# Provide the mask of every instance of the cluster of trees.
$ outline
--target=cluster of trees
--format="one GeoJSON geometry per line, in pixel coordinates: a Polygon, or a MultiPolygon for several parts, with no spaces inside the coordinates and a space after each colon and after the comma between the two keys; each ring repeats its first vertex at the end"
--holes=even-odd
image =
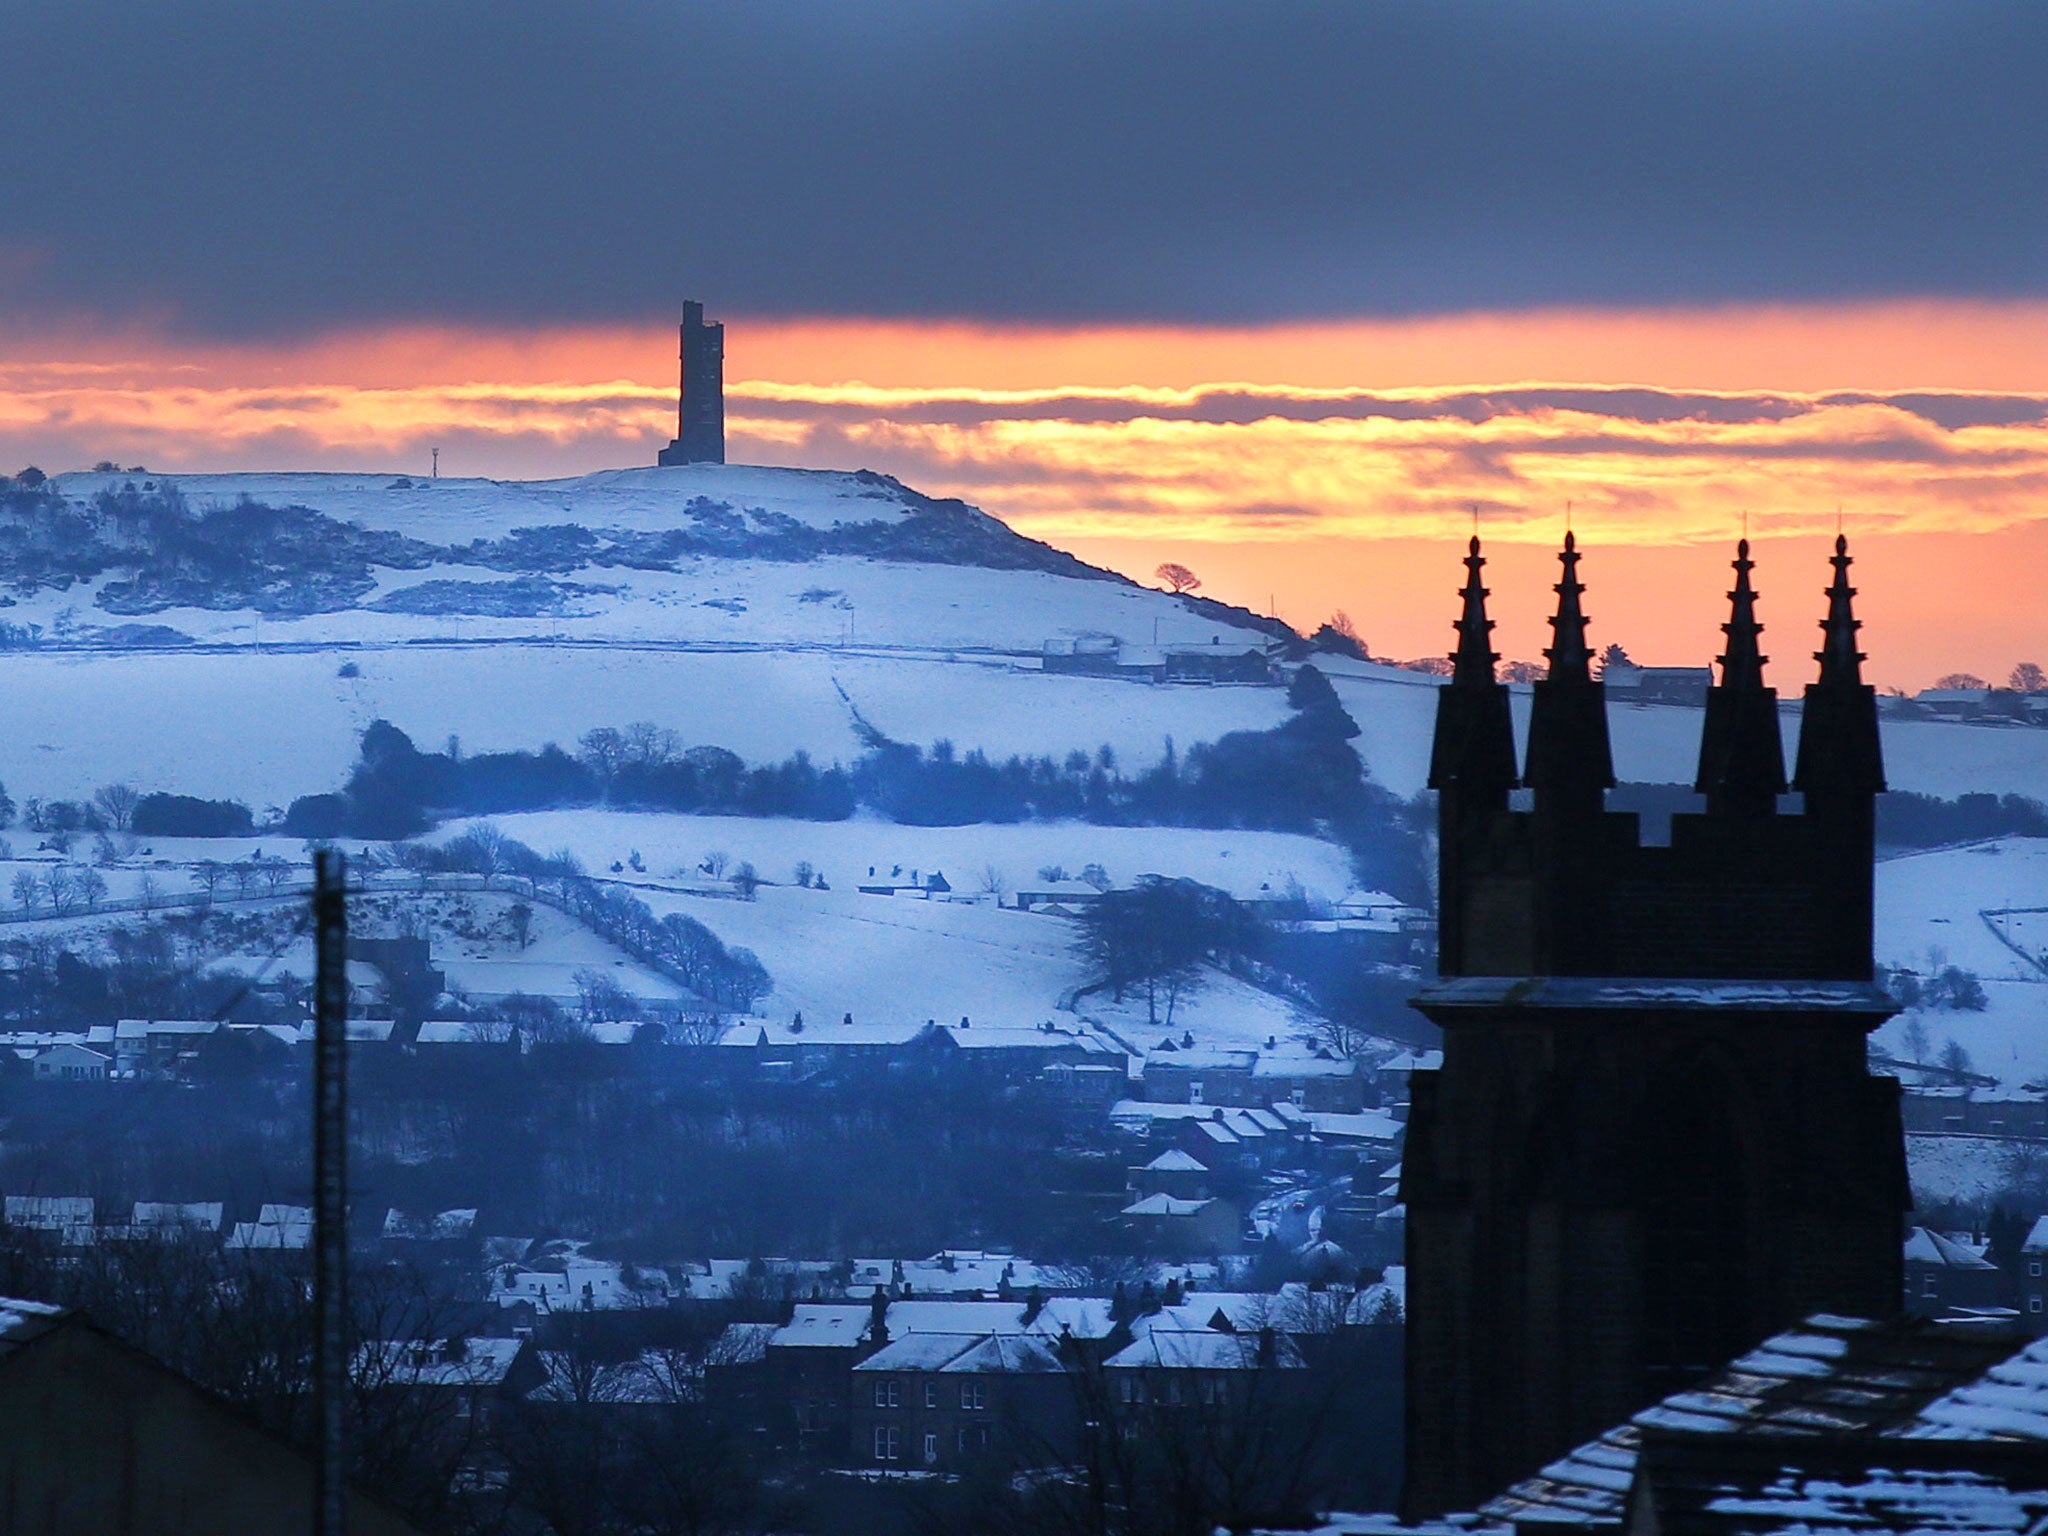
{"type": "Polygon", "coordinates": [[[1425,890],[1423,814],[1368,779],[1351,742],[1360,732],[1323,674],[1304,665],[1289,686],[1290,718],[1271,730],[1234,732],[1179,755],[1171,742],[1158,764],[1128,776],[1112,751],[994,761],[978,750],[961,754],[944,740],[927,749],[877,736],[854,766],[820,768],[801,751],[781,764],[752,767],[724,747],[684,745],[675,732],[650,724],[590,731],[572,756],[551,743],[539,751],[465,755],[421,751],[403,730],[377,720],[364,732],[359,759],[342,791],[299,798],[286,812],[286,830],[297,836],[399,839],[418,835],[438,817],[602,804],[624,808],[841,820],[863,809],[911,826],[1070,819],[1110,825],[1171,825],[1285,830],[1332,838],[1352,850],[1363,880],[1395,892],[1425,890]]]}
{"type": "Polygon", "coordinates": [[[1080,915],[1076,946],[1096,979],[1086,990],[1109,990],[1120,1003],[1128,993],[1139,992],[1146,998],[1149,1024],[1170,1028],[1178,1001],[1198,988],[1205,965],[1224,967],[1255,955],[1260,947],[1260,925],[1249,911],[1227,893],[1191,880],[1145,875],[1131,889],[1106,891],[1080,915]]]}
{"type": "MultiPolygon", "coordinates": [[[[252,993],[250,978],[234,968],[207,968],[194,938],[193,917],[182,917],[145,925],[109,927],[95,936],[96,948],[83,954],[57,937],[42,935],[0,946],[0,1023],[13,1030],[78,1030],[124,1017],[179,1018],[234,1017],[273,1021],[266,998],[252,993]]],[[[297,1022],[278,1014],[275,1022],[297,1022]]]]}
{"type": "MultiPolygon", "coordinates": [[[[2023,694],[2048,692],[2048,674],[2038,662],[2019,662],[2011,671],[2005,686],[2006,691],[2023,694]]],[[[1994,687],[1985,679],[1970,672],[1956,672],[1940,676],[1933,685],[1936,689],[1970,691],[1987,689],[1994,687]]]]}
{"type": "Polygon", "coordinates": [[[1952,800],[1897,790],[1879,796],[1876,802],[1876,831],[1879,844],[1895,847],[1929,847],[2008,836],[2048,838],[2048,806],[2037,800],[2013,794],[2000,796],[1987,793],[1964,794],[1952,800]]]}
{"type": "Polygon", "coordinates": [[[1936,955],[1924,973],[1905,966],[1877,966],[1875,979],[1902,1008],[1942,1011],[1984,1011],[1988,1006],[1988,997],[1977,974],[1943,961],[1936,955]]]}

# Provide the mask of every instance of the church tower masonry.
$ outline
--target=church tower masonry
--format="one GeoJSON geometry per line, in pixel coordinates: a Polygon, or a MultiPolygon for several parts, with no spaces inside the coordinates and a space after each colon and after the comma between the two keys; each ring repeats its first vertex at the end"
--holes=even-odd
{"type": "Polygon", "coordinates": [[[1506,690],[1495,681],[1478,542],[1470,547],[1453,677],[1441,690],[1430,782],[1440,795],[1440,977],[1414,1001],[1444,1032],[1443,1067],[1415,1075],[1402,1175],[1408,1237],[1408,1518],[1469,1509],[1658,1397],[1716,1368],[1784,1324],[1814,1310],[1885,1316],[1898,1307],[1906,1185],[1896,1082],[1868,1074],[1865,1036],[1895,1010],[1871,981],[1870,900],[1875,794],[1883,789],[1873,691],[1861,681],[1846,544],[1838,542],[1818,681],[1807,688],[1794,783],[1804,807],[1787,802],[1776,696],[1765,684],[1748,545],[1739,546],[1720,677],[1709,696],[1696,785],[1705,809],[1673,817],[1668,845],[1644,845],[1636,818],[1604,807],[1614,779],[1601,684],[1592,675],[1577,544],[1566,537],[1547,677],[1535,685],[1520,809],[1506,690]]]}

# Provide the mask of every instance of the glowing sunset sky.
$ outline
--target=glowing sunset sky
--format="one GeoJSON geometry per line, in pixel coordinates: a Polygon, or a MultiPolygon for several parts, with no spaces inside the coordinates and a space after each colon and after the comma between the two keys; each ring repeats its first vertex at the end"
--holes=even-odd
{"type": "Polygon", "coordinates": [[[1699,661],[1716,649],[1729,545],[1748,514],[1780,687],[1803,680],[1837,507],[1856,545],[1875,678],[1902,687],[2048,657],[2036,595],[2048,561],[2048,11],[2028,4],[1599,5],[1369,4],[988,7],[891,0],[860,13],[817,0],[725,7],[354,0],[327,14],[247,0],[49,2],[0,16],[0,53],[19,59],[0,134],[0,465],[394,469],[528,478],[648,461],[672,431],[673,305],[687,293],[728,323],[728,420],[734,460],[883,470],[1140,578],[1167,557],[1197,568],[1208,592],[1312,626],[1342,607],[1379,654],[1442,651],[1473,505],[1491,544],[1504,652],[1535,654],[1567,501],[1584,545],[1595,631],[1649,660],[1699,661]]]}

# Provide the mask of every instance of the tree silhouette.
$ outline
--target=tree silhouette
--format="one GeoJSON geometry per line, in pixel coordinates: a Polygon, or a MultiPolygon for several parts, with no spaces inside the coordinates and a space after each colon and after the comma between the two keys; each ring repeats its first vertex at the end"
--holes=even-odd
{"type": "Polygon", "coordinates": [[[1174,562],[1165,562],[1156,568],[1155,578],[1163,582],[1176,596],[1198,590],[1202,583],[1193,571],[1185,565],[1174,562]]]}

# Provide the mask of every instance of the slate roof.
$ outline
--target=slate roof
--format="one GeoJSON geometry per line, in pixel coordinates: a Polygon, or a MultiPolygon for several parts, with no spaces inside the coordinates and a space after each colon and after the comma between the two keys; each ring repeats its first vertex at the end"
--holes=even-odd
{"type": "MultiPolygon", "coordinates": [[[[1160,1329],[1146,1332],[1105,1361],[1105,1368],[1144,1369],[1250,1370],[1260,1368],[1261,1338],[1258,1334],[1242,1334],[1200,1330],[1160,1329]]],[[[1305,1362],[1296,1344],[1287,1334],[1271,1334],[1272,1359],[1267,1364],[1286,1369],[1305,1368],[1305,1362]]]]}
{"type": "Polygon", "coordinates": [[[1903,1251],[1905,1262],[1937,1265],[1957,1269],[1991,1270],[1997,1268],[1974,1250],[1942,1234],[1924,1227],[1915,1226],[1908,1229],[1903,1251]]]}
{"type": "Polygon", "coordinates": [[[2048,1339],[2037,1339],[1972,1380],[1926,1404],[1910,1423],[1893,1431],[1899,1436],[1918,1439],[2030,1441],[2048,1443],[2048,1339]]]}
{"type": "Polygon", "coordinates": [[[895,1371],[953,1374],[1050,1374],[1064,1369],[1053,1344],[1041,1337],[1023,1334],[966,1335],[925,1333],[894,1340],[853,1368],[858,1372],[882,1373],[895,1371]]]}
{"type": "Polygon", "coordinates": [[[1927,1444],[1917,1448],[1910,1464],[1894,1459],[1901,1446],[1874,1438],[1794,1440],[1780,1435],[1652,1434],[1646,1437],[1630,1523],[1653,1521],[1659,1536],[1776,1536],[1796,1533],[1857,1532],[1943,1533],[1947,1536],[2008,1536],[2041,1530],[2048,1508],[2048,1460],[2040,1447],[1993,1447],[1927,1444]]]}
{"type": "Polygon", "coordinates": [[[1927,1319],[1902,1319],[1885,1323],[1819,1314],[1773,1337],[1696,1386],[1665,1398],[1480,1506],[1479,1514],[1496,1521],[1617,1524],[1647,1430],[1710,1434],[1734,1431],[1801,1437],[1875,1433],[1911,1420],[1933,1400],[1977,1378],[2014,1350],[2011,1336],[1941,1326],[1927,1319]]]}

